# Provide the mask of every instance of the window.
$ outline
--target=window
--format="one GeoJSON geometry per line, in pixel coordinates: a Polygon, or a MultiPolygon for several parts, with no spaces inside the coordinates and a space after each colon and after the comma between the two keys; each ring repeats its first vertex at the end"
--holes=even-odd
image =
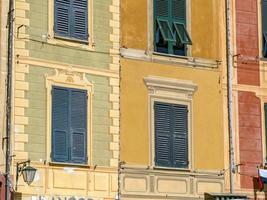
{"type": "Polygon", "coordinates": [[[197,85],[189,80],[182,80],[170,78],[154,76],[148,76],[143,78],[148,90],[149,108],[150,106],[149,113],[150,135],[150,165],[153,167],[159,167],[181,169],[191,169],[194,167],[192,150],[193,136],[192,130],[193,96],[197,89],[197,85]]]}
{"type": "Polygon", "coordinates": [[[188,158],[188,106],[184,105],[173,104],[160,102],[154,102],[155,134],[155,162],[156,166],[167,167],[184,168],[188,168],[188,163],[189,165],[188,158]]]}
{"type": "Polygon", "coordinates": [[[264,106],[264,112],[265,126],[265,166],[267,163],[267,103],[265,103],[264,106]]]}
{"type": "Polygon", "coordinates": [[[53,86],[52,89],[52,151],[51,155],[52,157],[52,161],[56,162],[84,164],[87,162],[87,91],[83,90],[67,88],[53,86]]]}
{"type": "Polygon", "coordinates": [[[263,40],[262,45],[263,52],[263,57],[267,58],[267,0],[262,0],[262,42],[263,40]]]}
{"type": "Polygon", "coordinates": [[[88,32],[88,0],[54,0],[54,28],[55,36],[57,37],[61,37],[65,38],[74,39],[87,42],[89,37],[88,32]]]}
{"type": "Polygon", "coordinates": [[[154,42],[155,52],[163,53],[186,56],[187,45],[192,45],[191,39],[186,29],[186,0],[154,0],[154,42]]]}

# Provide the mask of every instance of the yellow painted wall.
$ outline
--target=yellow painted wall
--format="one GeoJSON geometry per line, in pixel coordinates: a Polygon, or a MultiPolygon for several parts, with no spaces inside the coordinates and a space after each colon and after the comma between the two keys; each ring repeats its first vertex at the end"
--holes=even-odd
{"type": "Polygon", "coordinates": [[[192,116],[193,114],[194,160],[196,169],[223,169],[224,159],[223,149],[224,149],[222,102],[222,98],[220,80],[220,74],[219,70],[200,69],[189,67],[180,67],[176,65],[171,65],[152,63],[140,61],[122,59],[121,62],[121,160],[129,164],[149,166],[149,141],[148,91],[143,78],[150,75],[186,80],[191,80],[199,86],[193,97],[193,107],[192,116]]]}
{"type": "MultiPolygon", "coordinates": [[[[191,0],[191,5],[188,13],[192,12],[191,13],[191,17],[189,14],[189,18],[191,22],[191,26],[189,26],[189,31],[191,27],[191,32],[190,34],[193,42],[192,49],[192,57],[198,57],[212,59],[219,59],[220,57],[221,44],[219,40],[221,32],[219,28],[220,21],[219,17],[223,11],[222,4],[221,0],[191,0]]],[[[148,37],[148,26],[152,26],[150,25],[153,24],[153,20],[149,21],[149,15],[147,7],[147,1],[153,2],[153,0],[122,0],[121,3],[121,46],[123,47],[137,49],[147,50],[148,37]]],[[[152,10],[151,15],[152,17],[152,10]]]]}

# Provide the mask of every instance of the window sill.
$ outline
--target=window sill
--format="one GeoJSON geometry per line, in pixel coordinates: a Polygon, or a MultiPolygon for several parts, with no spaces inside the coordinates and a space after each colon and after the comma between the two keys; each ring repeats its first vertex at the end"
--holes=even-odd
{"type": "Polygon", "coordinates": [[[60,37],[56,36],[55,37],[51,37],[47,39],[47,43],[50,44],[57,45],[63,47],[71,47],[80,49],[90,51],[95,51],[95,47],[93,43],[88,41],[76,40],[76,39],[60,37]]]}
{"type": "Polygon", "coordinates": [[[85,168],[89,168],[87,169],[91,168],[91,166],[87,164],[82,164],[68,163],[54,162],[50,161],[52,162],[49,162],[49,166],[64,167],[74,167],[85,168]]]}
{"type": "Polygon", "coordinates": [[[163,170],[174,171],[187,172],[191,172],[193,171],[189,168],[182,168],[168,167],[155,166],[154,165],[153,170],[163,170]]]}
{"type": "Polygon", "coordinates": [[[221,61],[208,59],[185,56],[172,55],[154,52],[150,52],[142,50],[133,49],[121,48],[120,51],[122,57],[132,59],[147,61],[148,62],[165,63],[173,65],[175,64],[184,66],[195,67],[200,67],[212,69],[217,69],[221,63],[221,61]]]}

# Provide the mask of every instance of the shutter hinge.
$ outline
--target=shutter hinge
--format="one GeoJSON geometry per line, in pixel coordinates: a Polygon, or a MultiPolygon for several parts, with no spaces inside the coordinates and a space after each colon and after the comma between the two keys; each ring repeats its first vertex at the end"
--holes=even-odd
{"type": "Polygon", "coordinates": [[[52,158],[52,152],[50,152],[50,158],[52,158]]]}
{"type": "Polygon", "coordinates": [[[86,156],[86,162],[88,162],[88,156],[86,156]]]}

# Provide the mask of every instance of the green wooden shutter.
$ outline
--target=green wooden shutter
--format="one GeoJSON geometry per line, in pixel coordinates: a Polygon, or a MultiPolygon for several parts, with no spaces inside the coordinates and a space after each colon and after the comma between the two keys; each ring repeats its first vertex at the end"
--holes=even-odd
{"type": "Polygon", "coordinates": [[[73,0],[72,7],[72,22],[71,27],[72,25],[72,32],[71,30],[72,37],[83,40],[88,40],[88,0],[73,0]]]}
{"type": "Polygon", "coordinates": [[[186,4],[185,0],[172,0],[171,15],[172,18],[177,21],[180,22],[184,23],[186,26],[186,4]]]}
{"type": "Polygon", "coordinates": [[[71,92],[70,113],[71,111],[70,124],[70,128],[71,158],[71,162],[76,163],[86,163],[87,159],[87,152],[86,148],[87,140],[87,92],[83,90],[78,90],[72,89],[71,92]]]}
{"type": "Polygon", "coordinates": [[[56,162],[65,162],[69,160],[68,152],[69,140],[69,90],[64,88],[54,87],[53,86],[52,93],[52,160],[56,162]]]}
{"type": "Polygon", "coordinates": [[[69,37],[71,34],[70,24],[71,18],[70,20],[71,12],[71,0],[55,0],[54,19],[54,30],[56,35],[65,37],[69,37]]]}
{"type": "Polygon", "coordinates": [[[262,0],[262,31],[263,39],[262,37],[263,41],[263,56],[266,57],[267,57],[267,0],[262,0]]]}
{"type": "Polygon", "coordinates": [[[161,17],[165,18],[168,18],[169,16],[169,0],[154,0],[154,14],[155,18],[159,18],[157,17],[163,18],[161,17]]]}
{"type": "Polygon", "coordinates": [[[170,167],[172,166],[171,143],[172,137],[171,131],[172,129],[171,118],[171,106],[172,105],[163,103],[157,102],[156,101],[154,105],[155,119],[155,163],[157,166],[170,167]]]}
{"type": "Polygon", "coordinates": [[[188,111],[187,106],[181,105],[173,105],[172,109],[173,115],[173,164],[175,167],[182,168],[187,168],[188,166],[188,111]]]}

